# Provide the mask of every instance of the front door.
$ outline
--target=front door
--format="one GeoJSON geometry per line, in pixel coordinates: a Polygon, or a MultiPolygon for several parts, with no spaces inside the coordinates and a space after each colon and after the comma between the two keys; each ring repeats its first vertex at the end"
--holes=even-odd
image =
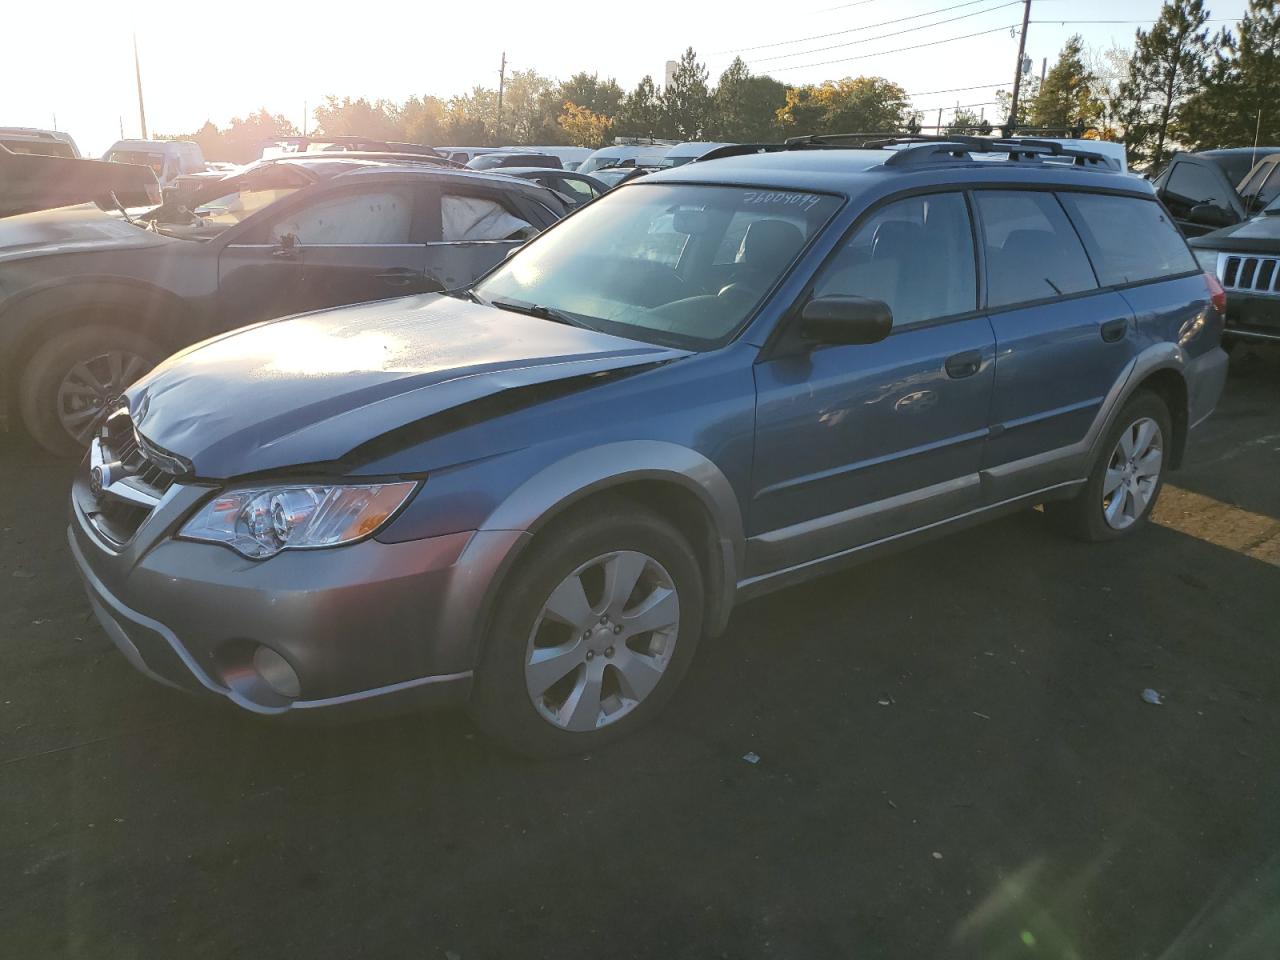
{"type": "Polygon", "coordinates": [[[502,191],[464,186],[441,185],[425,217],[429,239],[426,258],[427,274],[437,282],[441,289],[452,290],[467,286],[502,260],[510,253],[539,232],[538,227],[527,219],[502,191]]]}
{"type": "Polygon", "coordinates": [[[871,345],[813,347],[799,342],[757,365],[757,438],[750,513],[749,576],[757,576],[827,557],[961,514],[980,505],[979,472],[992,392],[995,343],[989,320],[977,312],[974,235],[964,195],[941,192],[890,203],[855,228],[817,275],[811,296],[861,296],[885,301],[893,312],[893,329],[887,339],[871,345]]]}
{"type": "Polygon", "coordinates": [[[419,237],[415,211],[426,192],[408,183],[385,182],[311,192],[274,214],[267,210],[265,221],[242,242],[232,241],[219,257],[219,291],[225,314],[243,323],[322,308],[442,289],[425,271],[426,245],[419,237]]]}

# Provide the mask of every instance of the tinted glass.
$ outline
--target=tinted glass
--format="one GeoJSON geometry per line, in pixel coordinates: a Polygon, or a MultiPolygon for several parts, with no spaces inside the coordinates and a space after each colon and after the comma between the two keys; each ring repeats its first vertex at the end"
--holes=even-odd
{"type": "Polygon", "coordinates": [[[1255,208],[1265,207],[1280,195],[1280,164],[1271,167],[1267,178],[1258,191],[1255,208]]]}
{"type": "Polygon", "coordinates": [[[807,193],[714,186],[638,184],[601,197],[520,250],[474,289],[483,298],[539,305],[566,313],[589,326],[637,339],[701,348],[729,338],[747,319],[841,203],[835,198],[807,193]],[[747,224],[726,262],[717,263],[731,224],[742,224],[745,215],[747,224]]]}
{"type": "Polygon", "coordinates": [[[1209,169],[1199,164],[1185,161],[1174,164],[1165,188],[1172,200],[1191,206],[1203,203],[1211,203],[1215,205],[1227,207],[1227,200],[1224,194],[1224,181],[1209,169]]]}
{"type": "Polygon", "coordinates": [[[1062,194],[1061,199],[1084,240],[1100,282],[1104,285],[1119,285],[1186,273],[1197,269],[1196,263],[1176,227],[1156,202],[1137,198],[1082,194],[1062,194]]]}
{"type": "Polygon", "coordinates": [[[815,296],[860,296],[884,301],[892,308],[894,328],[975,310],[977,304],[973,236],[967,207],[960,194],[940,194],[906,199],[885,206],[860,227],[824,267],[815,285],[815,296]]]}
{"type": "Polygon", "coordinates": [[[1050,193],[1005,191],[981,191],[976,194],[982,227],[986,258],[989,306],[1000,306],[1062,296],[1096,288],[1097,283],[1081,242],[1057,199],[1050,193]]]}
{"type": "Polygon", "coordinates": [[[579,202],[584,202],[594,197],[595,193],[587,182],[569,177],[563,177],[549,182],[550,186],[561,191],[579,202]]]}

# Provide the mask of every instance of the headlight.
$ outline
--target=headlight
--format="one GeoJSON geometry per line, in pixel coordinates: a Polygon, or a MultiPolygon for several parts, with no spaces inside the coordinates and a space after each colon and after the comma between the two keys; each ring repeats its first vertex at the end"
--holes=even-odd
{"type": "Polygon", "coordinates": [[[330,547],[352,542],[374,533],[399,509],[417,487],[415,481],[364,485],[285,485],[231,490],[213,497],[182,527],[181,538],[225,544],[248,558],[264,559],[284,550],[330,547]]]}
{"type": "Polygon", "coordinates": [[[1216,277],[1218,261],[1219,251],[1215,250],[1198,248],[1192,248],[1195,257],[1197,261],[1203,269],[1216,277]]]}

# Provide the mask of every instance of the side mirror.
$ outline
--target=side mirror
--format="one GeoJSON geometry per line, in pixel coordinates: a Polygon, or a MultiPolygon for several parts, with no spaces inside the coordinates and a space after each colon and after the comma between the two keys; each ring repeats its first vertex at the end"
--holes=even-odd
{"type": "Polygon", "coordinates": [[[804,307],[801,314],[800,333],[804,337],[821,343],[851,345],[876,343],[886,338],[892,329],[892,311],[884,301],[854,296],[826,296],[810,300],[804,307]]]}
{"type": "Polygon", "coordinates": [[[1188,220],[1193,223],[1214,228],[1220,228],[1233,225],[1238,221],[1231,212],[1221,207],[1211,204],[1197,204],[1191,208],[1188,214],[1188,220]]]}

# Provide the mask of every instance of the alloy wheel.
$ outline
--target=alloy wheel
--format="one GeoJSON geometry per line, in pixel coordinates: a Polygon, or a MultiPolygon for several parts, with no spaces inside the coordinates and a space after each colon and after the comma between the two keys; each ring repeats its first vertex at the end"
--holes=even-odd
{"type": "Polygon", "coordinates": [[[1158,487],[1163,459],[1163,436],[1158,424],[1153,418],[1143,417],[1128,426],[1122,433],[1109,461],[1102,487],[1102,508],[1104,517],[1110,528],[1124,530],[1141,518],[1158,487]]]}
{"type": "Polygon", "coordinates": [[[640,551],[613,551],[586,562],[562,580],[545,601],[533,625],[526,649],[525,676],[527,692],[540,715],[558,728],[575,732],[591,731],[616,722],[636,708],[655,689],[671,662],[677,641],[680,616],[679,596],[669,572],[656,560],[640,551]]]}
{"type": "Polygon", "coordinates": [[[60,422],[67,433],[82,445],[87,445],[99,418],[110,403],[152,366],[142,357],[128,350],[112,350],[97,356],[76,362],[67,372],[58,387],[57,400],[57,412],[60,422]]]}

